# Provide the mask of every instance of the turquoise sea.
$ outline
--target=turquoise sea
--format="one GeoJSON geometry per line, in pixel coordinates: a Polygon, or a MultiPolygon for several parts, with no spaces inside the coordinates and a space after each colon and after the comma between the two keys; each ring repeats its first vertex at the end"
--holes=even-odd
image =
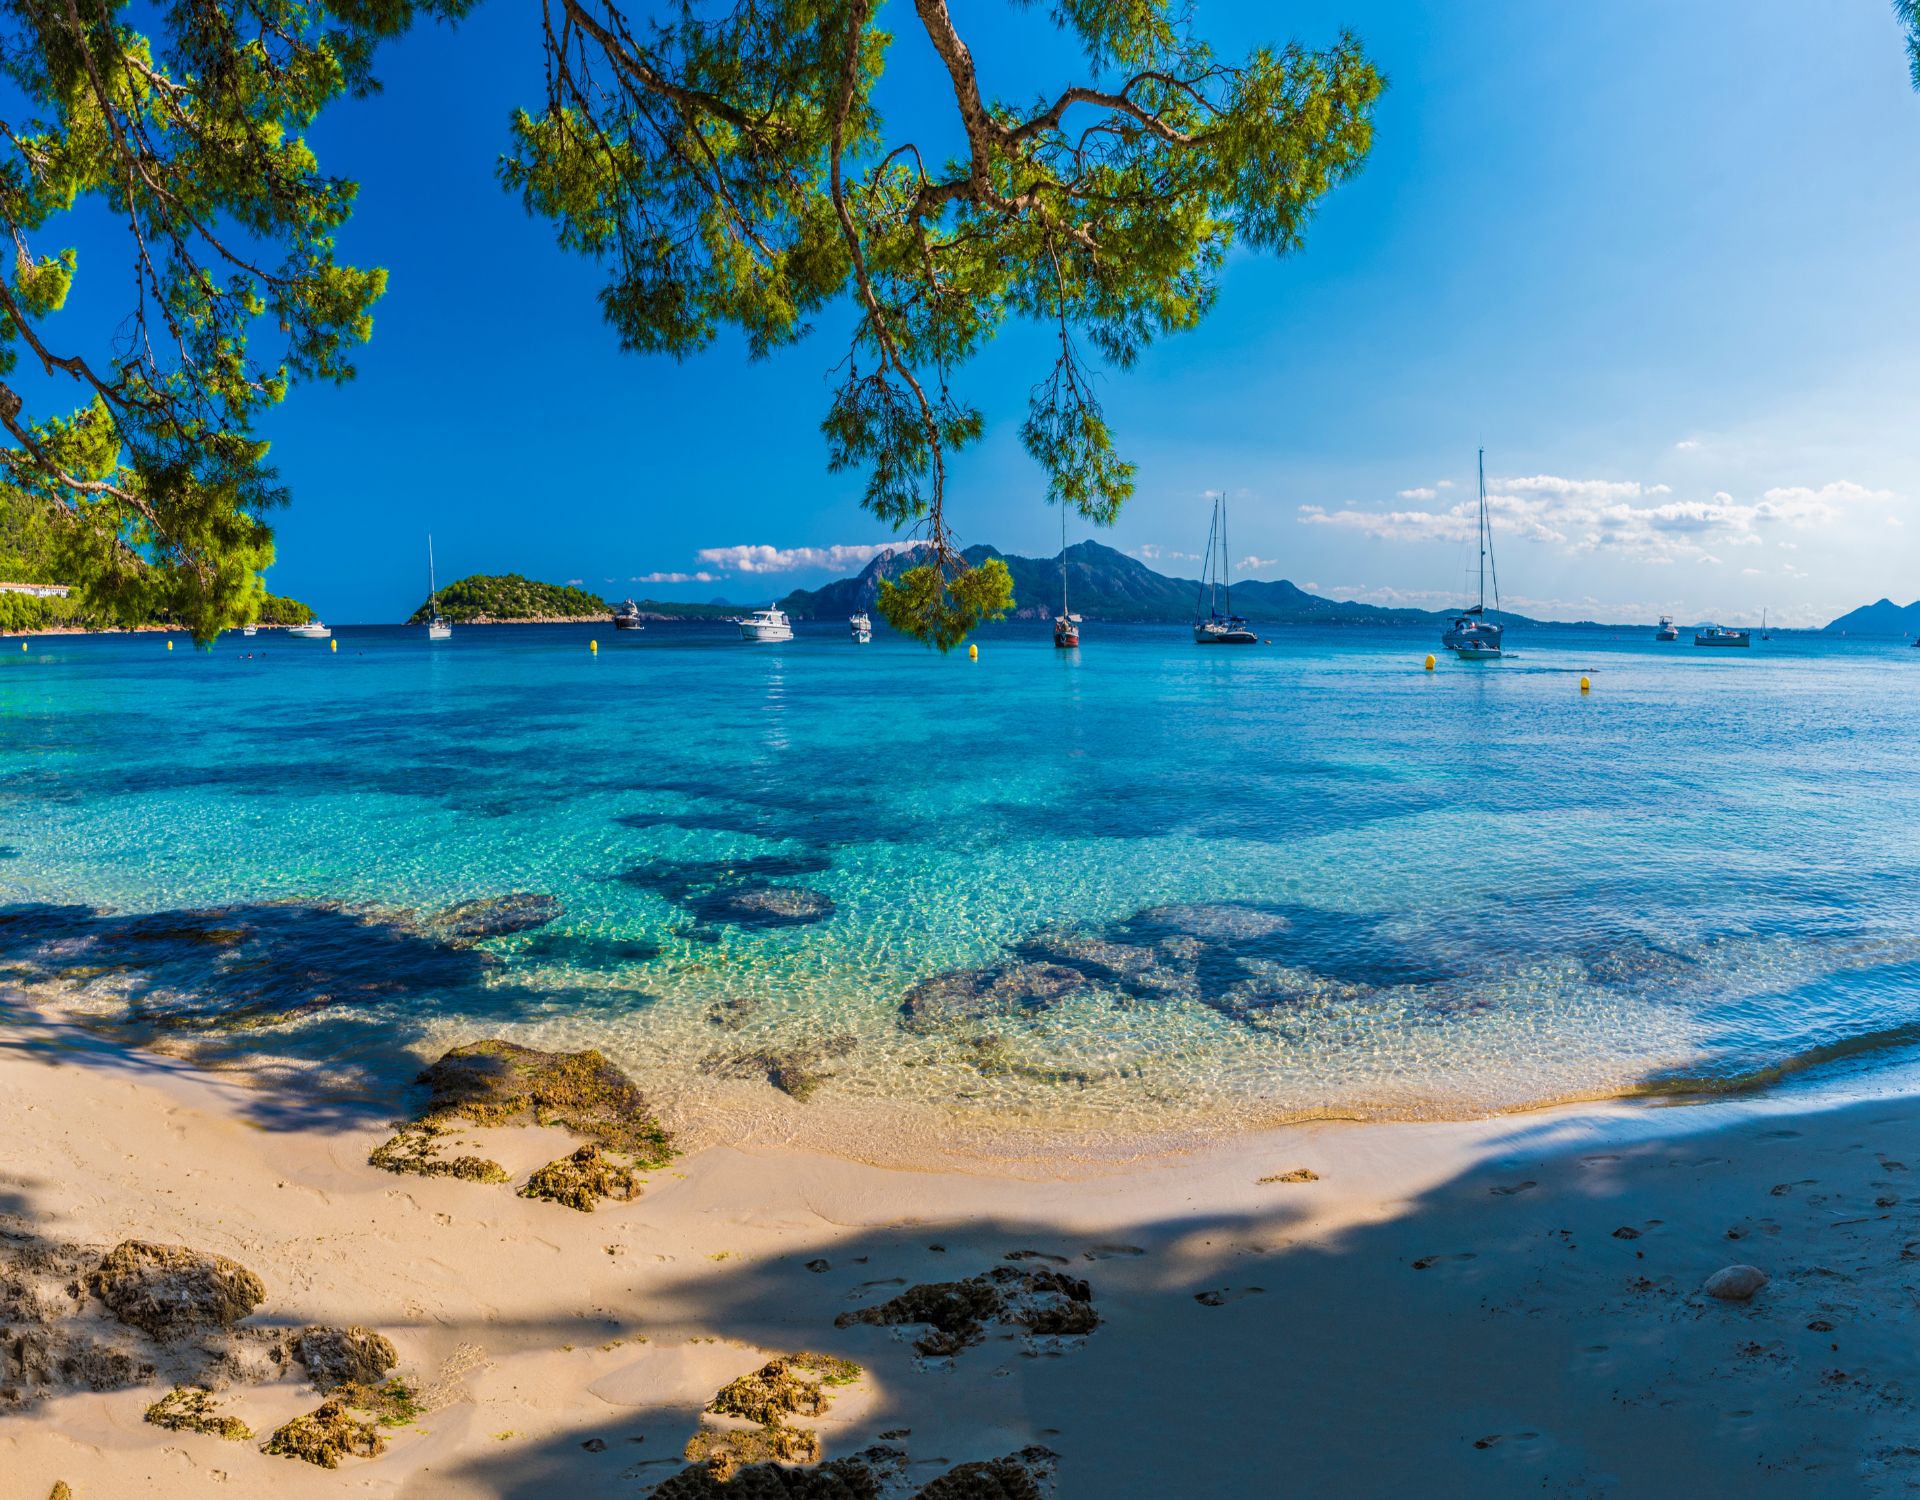
{"type": "Polygon", "coordinates": [[[1728,1084],[1833,1053],[1890,1056],[1920,1032],[1920,655],[1897,642],[1783,636],[1741,652],[1658,645],[1644,632],[1513,631],[1511,659],[1424,669],[1421,632],[1276,628],[1258,648],[1195,648],[1183,629],[1089,625],[1082,651],[1055,652],[1042,622],[986,630],[977,661],[815,626],[787,645],[747,645],[726,627],[469,627],[435,647],[416,628],[339,629],[336,650],[270,633],[195,653],[183,637],[43,638],[0,650],[0,970],[16,992],[180,1045],[286,1060],[350,1090],[477,1034],[603,1051],[633,1071],[697,1140],[770,1132],[871,1154],[1038,1131],[1098,1143],[1320,1115],[1459,1116],[1576,1097],[1728,1084]]]}

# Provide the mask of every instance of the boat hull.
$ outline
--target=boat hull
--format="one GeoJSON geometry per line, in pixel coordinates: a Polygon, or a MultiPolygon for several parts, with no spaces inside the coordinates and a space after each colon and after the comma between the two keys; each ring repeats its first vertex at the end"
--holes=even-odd
{"type": "Polygon", "coordinates": [[[760,642],[781,642],[793,639],[794,633],[790,625],[782,626],[751,625],[743,623],[741,627],[743,638],[749,641],[760,642]]]}
{"type": "Polygon", "coordinates": [[[1204,621],[1194,624],[1193,633],[1195,643],[1203,645],[1257,645],[1258,637],[1253,631],[1238,623],[1220,623],[1204,621]]]}
{"type": "Polygon", "coordinates": [[[614,623],[616,630],[627,631],[637,631],[644,628],[643,622],[637,618],[615,617],[614,623]]]}
{"type": "Polygon", "coordinates": [[[435,642],[449,640],[452,633],[452,626],[445,624],[439,625],[429,625],[427,633],[428,639],[435,642]]]}
{"type": "Polygon", "coordinates": [[[1697,646],[1716,648],[1746,648],[1750,646],[1750,636],[1744,632],[1736,635],[1710,637],[1697,634],[1693,643],[1697,646]]]}

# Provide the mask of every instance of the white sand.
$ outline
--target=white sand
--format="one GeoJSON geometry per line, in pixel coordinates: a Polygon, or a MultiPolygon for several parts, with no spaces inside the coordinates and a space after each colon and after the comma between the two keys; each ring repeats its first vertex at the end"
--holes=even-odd
{"type": "MultiPolygon", "coordinates": [[[[585,1214],[466,1181],[396,1178],[365,1165],[377,1123],[275,1128],[269,1102],[232,1079],[78,1042],[72,1032],[0,1028],[0,1228],[102,1247],[135,1236],[233,1256],[267,1283],[254,1324],[364,1323],[395,1341],[404,1373],[428,1380],[464,1344],[485,1352],[458,1400],[392,1436],[389,1453],[327,1471],[209,1436],[163,1432],[140,1418],[163,1388],[41,1394],[0,1415],[0,1497],[40,1500],[63,1478],[79,1500],[148,1496],[630,1497],[675,1471],[700,1407],[720,1385],[777,1352],[818,1348],[859,1360],[868,1372],[817,1424],[830,1459],[900,1428],[919,1483],[951,1464],[1042,1443],[1058,1452],[1061,1497],[1335,1495],[1906,1495],[1920,1481],[1920,1104],[1897,1074],[1881,1075],[1878,1098],[1835,1095],[1681,1108],[1586,1107],[1478,1123],[1294,1126],[1148,1164],[1051,1181],[886,1169],[793,1150],[710,1147],[653,1176],[642,1200],[585,1214]],[[926,1369],[895,1329],[834,1327],[834,1315],[921,1281],[971,1276],[1023,1249],[1060,1255],[1091,1282],[1103,1325],[1078,1347],[1041,1358],[998,1338],[926,1369]],[[1750,1305],[1723,1304],[1699,1293],[1708,1274],[1741,1261],[1773,1278],[1750,1305]],[[1255,1179],[1304,1165],[1319,1182],[1260,1185],[1255,1179]]],[[[318,1401],[296,1367],[274,1382],[232,1386],[224,1403],[261,1433],[318,1401]]],[[[554,1132],[486,1132],[486,1150],[522,1174],[569,1144],[554,1132]]]]}

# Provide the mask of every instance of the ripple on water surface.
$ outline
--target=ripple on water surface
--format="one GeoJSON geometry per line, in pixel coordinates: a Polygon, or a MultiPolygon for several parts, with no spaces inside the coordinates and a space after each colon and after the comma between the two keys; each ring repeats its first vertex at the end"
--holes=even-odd
{"type": "Polygon", "coordinates": [[[1919,723],[1890,648],[1816,642],[1730,665],[1598,636],[1546,632],[1507,670],[1418,672],[1419,639],[1302,632],[1223,662],[1166,632],[1108,627],[1071,662],[1008,626],[970,663],[824,633],[760,651],[693,629],[588,657],[583,630],[474,630],[431,654],[413,633],[343,630],[337,655],[277,642],[263,657],[155,655],[140,642],[73,641],[0,678],[0,961],[15,982],[116,1017],[343,1066],[399,1045],[421,1053],[484,1033],[608,1052],[690,1120],[744,1128],[764,1118],[832,1145],[860,1114],[906,1132],[1056,1128],[1114,1138],[1183,1121],[1249,1123],[1310,1114],[1456,1114],[1749,1075],[1792,1059],[1903,1037],[1915,1025],[1920,804],[1904,751],[1919,723]]]}

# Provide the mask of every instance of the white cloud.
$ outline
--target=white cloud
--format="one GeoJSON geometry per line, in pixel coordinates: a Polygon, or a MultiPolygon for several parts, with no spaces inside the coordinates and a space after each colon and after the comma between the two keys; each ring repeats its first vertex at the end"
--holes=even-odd
{"type": "Polygon", "coordinates": [[[657,571],[648,574],[631,577],[626,581],[636,583],[686,583],[691,582],[708,583],[721,581],[725,575],[704,571],[690,573],[674,571],[668,572],[657,571]]]}
{"type": "Polygon", "coordinates": [[[1437,489],[1445,490],[1454,488],[1454,481],[1444,479],[1437,482],[1437,489]]]}
{"type": "Polygon", "coordinates": [[[822,569],[837,572],[857,571],[878,555],[897,549],[898,543],[838,544],[822,547],[807,546],[783,548],[762,544],[750,544],[700,549],[696,554],[698,560],[724,570],[746,574],[784,573],[806,569],[822,569]]]}
{"type": "Polygon", "coordinates": [[[1265,559],[1249,554],[1238,561],[1235,566],[1243,571],[1248,571],[1275,567],[1280,565],[1280,559],[1265,559]]]}
{"type": "Polygon", "coordinates": [[[1129,550],[1131,555],[1145,562],[1165,561],[1200,561],[1199,555],[1166,548],[1159,544],[1146,543],[1129,550]]]}
{"type": "Polygon", "coordinates": [[[1748,567],[1741,570],[1743,576],[1754,577],[1761,576],[1763,570],[1752,567],[1748,567]]]}
{"type": "Polygon", "coordinates": [[[1676,442],[1674,446],[1678,450],[1684,451],[1695,450],[1701,447],[1699,440],[1688,439],[1676,442]]]}
{"type": "Polygon", "coordinates": [[[566,580],[566,585],[570,587],[580,587],[584,586],[584,578],[573,578],[566,580]]]}
{"type": "Polygon", "coordinates": [[[1417,487],[1397,491],[1398,498],[1410,500],[1430,500],[1438,497],[1438,489],[1430,487],[1417,487]]]}
{"type": "MultiPolygon", "coordinates": [[[[1813,487],[1770,488],[1755,502],[1739,502],[1722,490],[1706,501],[1675,499],[1669,486],[1626,481],[1535,475],[1489,481],[1488,506],[1497,533],[1577,554],[1607,551],[1650,562],[1719,561],[1708,548],[1753,545],[1764,540],[1760,533],[1780,529],[1807,530],[1832,525],[1854,507],[1891,502],[1895,496],[1844,481],[1813,487]]],[[[1300,506],[1301,524],[1343,527],[1386,540],[1467,541],[1475,535],[1477,502],[1464,499],[1444,509],[1412,508],[1381,511],[1300,506]]]]}

